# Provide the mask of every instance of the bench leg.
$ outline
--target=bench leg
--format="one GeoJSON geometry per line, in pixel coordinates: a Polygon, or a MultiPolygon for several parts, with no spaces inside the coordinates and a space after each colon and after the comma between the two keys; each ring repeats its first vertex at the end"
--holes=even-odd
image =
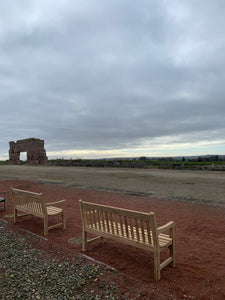
{"type": "Polygon", "coordinates": [[[63,230],[67,229],[66,228],[66,223],[65,216],[65,212],[64,210],[62,216],[63,230]]]}
{"type": "Polygon", "coordinates": [[[45,217],[44,220],[44,236],[47,236],[48,234],[48,218],[45,217]]]}
{"type": "Polygon", "coordinates": [[[160,271],[160,251],[158,250],[154,252],[154,276],[156,280],[160,280],[161,276],[160,271]]]}
{"type": "Polygon", "coordinates": [[[172,266],[175,267],[175,242],[174,229],[172,229],[174,228],[170,229],[170,236],[172,239],[172,245],[169,246],[170,257],[172,257],[172,266]]]}
{"type": "Polygon", "coordinates": [[[87,250],[87,233],[84,229],[82,232],[82,250],[85,251],[87,250]]]}
{"type": "Polygon", "coordinates": [[[14,223],[18,222],[17,221],[17,209],[14,209],[14,214],[13,212],[14,218],[14,223]]]}
{"type": "Polygon", "coordinates": [[[175,267],[176,263],[175,265],[175,254],[174,243],[170,246],[169,247],[170,257],[172,257],[172,265],[171,263],[172,267],[175,267]]]}

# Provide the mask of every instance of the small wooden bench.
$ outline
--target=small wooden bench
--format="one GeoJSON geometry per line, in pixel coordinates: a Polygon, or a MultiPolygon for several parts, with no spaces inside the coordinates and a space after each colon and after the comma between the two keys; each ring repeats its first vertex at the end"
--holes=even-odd
{"type": "Polygon", "coordinates": [[[170,264],[175,268],[175,255],[174,232],[174,222],[169,222],[163,226],[157,228],[155,213],[152,212],[146,213],[97,204],[86,202],[79,200],[82,222],[82,250],[87,251],[87,243],[103,237],[109,238],[126,244],[148,250],[154,253],[154,276],[157,281],[161,278],[160,271],[165,267],[170,264]],[[164,249],[169,249],[169,257],[161,263],[160,260],[160,252],[164,249]],[[87,233],[95,234],[100,236],[87,240],[87,233]],[[165,234],[164,231],[169,231],[169,234],[165,234]]]}
{"type": "Polygon", "coordinates": [[[43,218],[44,222],[44,236],[48,235],[48,230],[61,226],[62,226],[63,230],[66,228],[65,217],[65,200],[57,201],[58,202],[45,203],[42,193],[36,193],[28,191],[18,189],[14,188],[11,188],[11,191],[14,208],[13,212],[14,216],[14,223],[16,223],[18,218],[17,213],[19,211],[26,212],[21,216],[30,215],[39,216],[37,217],[43,218]],[[50,226],[48,225],[50,216],[55,216],[58,215],[62,217],[62,222],[55,224],[50,226]],[[55,204],[57,206],[51,206],[55,204]],[[61,207],[57,207],[58,204],[61,207]]]}

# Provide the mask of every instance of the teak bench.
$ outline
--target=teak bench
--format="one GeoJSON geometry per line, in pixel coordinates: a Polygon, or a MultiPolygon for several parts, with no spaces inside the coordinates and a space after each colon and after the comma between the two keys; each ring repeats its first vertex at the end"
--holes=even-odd
{"type": "Polygon", "coordinates": [[[99,238],[103,239],[103,237],[109,238],[126,244],[148,250],[154,253],[154,276],[156,280],[160,280],[160,271],[165,267],[170,264],[175,268],[175,256],[174,233],[174,222],[169,222],[165,225],[157,228],[155,213],[152,212],[146,213],[97,204],[86,202],[79,200],[82,222],[82,250],[87,251],[87,243],[95,240],[99,238]],[[164,248],[169,248],[170,257],[161,263],[160,262],[160,253],[164,248]],[[100,236],[87,240],[87,233],[95,234],[100,236]],[[169,231],[169,234],[164,234],[165,231],[169,231]]]}
{"type": "Polygon", "coordinates": [[[14,188],[11,188],[11,191],[14,208],[13,210],[14,218],[14,223],[16,223],[18,217],[16,212],[20,211],[25,212],[22,216],[29,215],[34,215],[44,219],[44,236],[48,235],[48,230],[57,227],[62,226],[63,230],[66,228],[65,217],[65,200],[57,201],[58,202],[45,203],[42,193],[36,193],[28,191],[18,189],[14,188]],[[48,226],[49,216],[55,216],[57,215],[62,216],[62,222],[54,225],[48,226]],[[53,205],[58,205],[62,207],[52,206],[53,205]]]}

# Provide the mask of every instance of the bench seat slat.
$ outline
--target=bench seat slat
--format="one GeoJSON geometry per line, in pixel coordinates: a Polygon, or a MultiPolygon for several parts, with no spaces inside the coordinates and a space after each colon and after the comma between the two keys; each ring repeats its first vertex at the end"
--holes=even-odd
{"type": "Polygon", "coordinates": [[[62,209],[57,207],[50,206],[48,207],[47,208],[47,213],[48,215],[52,215],[61,214],[62,213],[62,209]]]}

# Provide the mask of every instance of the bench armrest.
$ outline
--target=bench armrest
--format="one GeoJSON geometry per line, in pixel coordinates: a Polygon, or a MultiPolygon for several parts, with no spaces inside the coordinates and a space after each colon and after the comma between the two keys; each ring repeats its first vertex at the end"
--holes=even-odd
{"type": "Polygon", "coordinates": [[[50,205],[60,204],[64,205],[66,200],[62,200],[58,201],[49,203],[46,203],[46,206],[52,206],[50,205]]]}
{"type": "Polygon", "coordinates": [[[157,228],[158,234],[159,234],[172,228],[174,228],[175,224],[173,221],[171,221],[166,224],[157,228]]]}

